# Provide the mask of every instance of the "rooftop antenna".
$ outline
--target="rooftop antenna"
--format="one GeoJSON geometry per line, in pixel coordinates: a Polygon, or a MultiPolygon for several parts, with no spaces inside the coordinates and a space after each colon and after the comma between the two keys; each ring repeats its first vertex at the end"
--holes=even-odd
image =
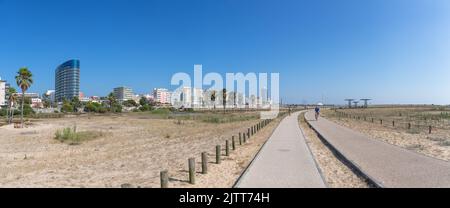
{"type": "Polygon", "coordinates": [[[344,100],[348,102],[348,107],[351,108],[352,108],[352,101],[354,101],[354,99],[346,99],[344,100]]]}
{"type": "Polygon", "coordinates": [[[359,101],[353,101],[354,105],[354,108],[358,108],[358,105],[359,101]]]}
{"type": "Polygon", "coordinates": [[[363,98],[365,99],[361,99],[359,100],[364,101],[364,108],[368,108],[368,101],[369,101],[373,100],[371,99],[363,98]]]}

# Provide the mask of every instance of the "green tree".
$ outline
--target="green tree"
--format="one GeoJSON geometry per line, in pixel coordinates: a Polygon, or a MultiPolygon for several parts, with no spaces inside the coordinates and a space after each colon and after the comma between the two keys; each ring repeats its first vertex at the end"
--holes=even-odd
{"type": "Polygon", "coordinates": [[[138,105],[135,100],[127,100],[123,102],[123,105],[127,107],[137,107],[138,105]]]}
{"type": "Polygon", "coordinates": [[[227,90],[224,88],[222,91],[222,102],[224,110],[224,114],[226,111],[226,107],[227,99],[226,101],[227,97],[227,90]]]}
{"type": "Polygon", "coordinates": [[[150,104],[149,103],[148,99],[144,97],[141,97],[139,101],[139,104],[142,106],[150,104]]]}
{"type": "Polygon", "coordinates": [[[31,72],[28,68],[24,67],[22,68],[20,68],[15,78],[18,86],[22,91],[22,96],[21,115],[21,126],[23,129],[24,125],[23,119],[24,115],[24,109],[25,93],[31,86],[33,83],[33,76],[31,72]]]}
{"type": "Polygon", "coordinates": [[[30,104],[24,104],[23,113],[25,116],[32,115],[30,114],[35,114],[34,110],[33,109],[30,104]]]}
{"type": "Polygon", "coordinates": [[[102,104],[95,102],[90,102],[92,101],[88,102],[85,106],[84,110],[85,112],[102,113],[106,113],[107,111],[107,110],[102,104]]]}
{"type": "Polygon", "coordinates": [[[61,112],[66,113],[75,111],[74,110],[74,108],[72,104],[68,100],[64,99],[63,100],[63,104],[61,108],[61,112]]]}
{"type": "Polygon", "coordinates": [[[109,102],[110,112],[121,112],[122,110],[122,106],[117,102],[117,98],[115,97],[113,93],[110,93],[107,98],[109,102]]]}
{"type": "Polygon", "coordinates": [[[73,106],[73,110],[71,111],[75,112],[79,112],[77,111],[82,108],[82,104],[79,98],[80,97],[74,96],[71,101],[71,105],[73,106]]]}
{"type": "Polygon", "coordinates": [[[234,108],[237,108],[237,93],[235,92],[233,92],[233,96],[234,108]]]}
{"type": "Polygon", "coordinates": [[[216,92],[214,89],[211,93],[211,102],[212,100],[214,107],[214,111],[216,108],[216,104],[215,106],[216,98],[216,92]]]}
{"type": "Polygon", "coordinates": [[[43,107],[45,108],[49,108],[51,107],[51,103],[49,95],[46,93],[44,93],[43,96],[43,107]]]}

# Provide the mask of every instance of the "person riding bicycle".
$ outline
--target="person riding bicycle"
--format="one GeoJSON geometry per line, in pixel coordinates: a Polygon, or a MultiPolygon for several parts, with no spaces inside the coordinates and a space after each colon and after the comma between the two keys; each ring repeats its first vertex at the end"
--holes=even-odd
{"type": "Polygon", "coordinates": [[[315,117],[317,121],[320,115],[320,110],[319,106],[316,106],[315,111],[315,117]]]}

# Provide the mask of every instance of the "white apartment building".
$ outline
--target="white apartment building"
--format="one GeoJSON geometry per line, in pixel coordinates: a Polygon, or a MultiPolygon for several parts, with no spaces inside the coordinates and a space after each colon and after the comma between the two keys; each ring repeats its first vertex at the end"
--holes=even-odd
{"type": "Polygon", "coordinates": [[[120,87],[114,88],[113,93],[117,100],[122,101],[133,100],[134,98],[134,94],[132,88],[126,87],[122,86],[124,87],[120,87]]]}
{"type": "Polygon", "coordinates": [[[155,101],[155,102],[163,104],[170,104],[171,102],[171,94],[168,89],[162,88],[155,88],[153,91],[153,97],[155,101]]]}

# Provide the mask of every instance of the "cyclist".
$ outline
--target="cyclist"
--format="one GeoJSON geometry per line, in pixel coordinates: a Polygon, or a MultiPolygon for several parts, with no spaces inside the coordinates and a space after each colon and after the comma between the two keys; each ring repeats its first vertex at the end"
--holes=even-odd
{"type": "Polygon", "coordinates": [[[316,121],[317,121],[320,115],[320,110],[319,106],[316,106],[315,111],[315,117],[316,121]]]}

